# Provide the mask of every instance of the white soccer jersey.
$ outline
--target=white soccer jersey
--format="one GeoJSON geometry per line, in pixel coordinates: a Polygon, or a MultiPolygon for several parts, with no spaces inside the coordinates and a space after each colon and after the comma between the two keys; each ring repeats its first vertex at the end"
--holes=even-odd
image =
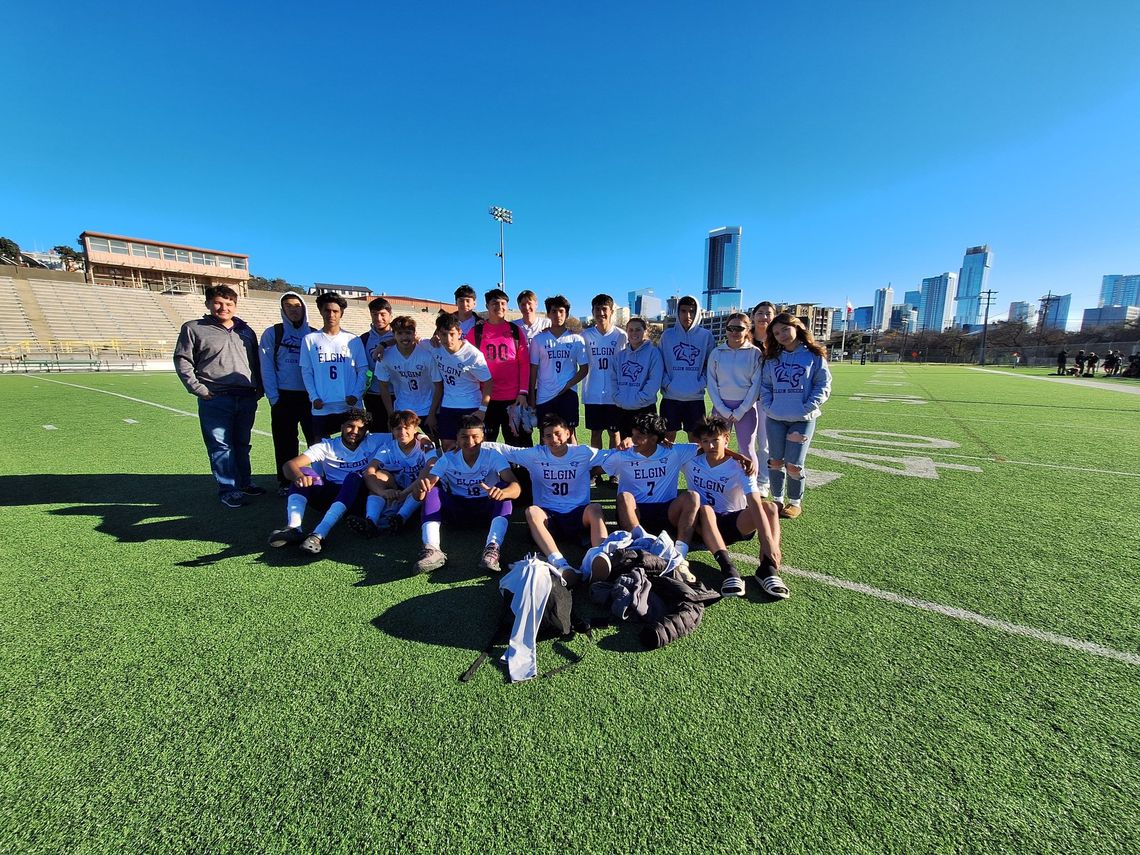
{"type": "Polygon", "coordinates": [[[435,365],[432,380],[443,383],[443,395],[441,406],[446,408],[467,409],[480,407],[482,400],[481,383],[490,380],[491,374],[484,355],[474,345],[465,341],[456,353],[451,353],[444,347],[432,350],[435,365]]]}
{"type": "Polygon", "coordinates": [[[747,506],[747,494],[760,492],[755,477],[746,475],[739,462],[730,458],[715,467],[710,466],[705,455],[701,454],[683,466],[683,471],[687,480],[688,488],[700,494],[702,504],[712,505],[715,514],[722,514],[744,510],[747,506]]]}
{"type": "Polygon", "coordinates": [[[480,498],[488,495],[481,485],[494,486],[500,481],[499,473],[509,468],[509,463],[499,451],[484,446],[480,448],[480,453],[473,466],[468,467],[463,458],[461,449],[456,449],[445,454],[437,460],[431,472],[439,478],[441,487],[457,497],[468,498],[480,498]]]}
{"type": "Polygon", "coordinates": [[[590,369],[583,383],[582,394],[582,402],[588,404],[616,404],[617,374],[618,353],[625,348],[628,340],[625,331],[615,327],[604,335],[597,326],[592,326],[583,331],[582,336],[586,345],[590,369]]]}
{"type": "Polygon", "coordinates": [[[530,345],[530,363],[538,367],[536,390],[537,404],[544,404],[558,395],[581,366],[589,363],[585,342],[580,335],[564,329],[562,335],[557,337],[548,328],[537,335],[530,345]]]}
{"type": "Polygon", "coordinates": [[[374,459],[379,468],[391,475],[400,489],[406,489],[417,479],[424,466],[438,458],[438,452],[433,448],[424,450],[417,438],[413,443],[412,449],[405,453],[393,439],[381,449],[374,459]]]}
{"type": "Polygon", "coordinates": [[[362,398],[368,366],[367,357],[359,337],[344,331],[332,336],[318,330],[307,334],[303,341],[300,362],[303,381],[311,401],[322,400],[324,409],[311,411],[317,416],[345,412],[350,408],[344,401],[348,397],[362,398]]]}
{"type": "Polygon", "coordinates": [[[590,471],[595,466],[599,466],[611,453],[579,445],[568,446],[565,456],[556,457],[546,445],[529,448],[518,448],[496,443],[484,443],[494,447],[511,463],[523,466],[530,473],[534,498],[533,504],[549,512],[565,513],[587,505],[590,501],[590,471]]]}
{"type": "Polygon", "coordinates": [[[651,456],[645,458],[632,447],[612,454],[603,465],[604,470],[610,475],[618,475],[618,491],[631,493],[635,502],[655,503],[671,501],[678,496],[678,478],[682,467],[700,453],[700,447],[695,444],[676,444],[670,449],[661,444],[651,456]]]}
{"type": "Polygon", "coordinates": [[[522,318],[517,319],[512,322],[524,331],[528,342],[532,341],[540,332],[549,328],[551,324],[549,319],[545,316],[540,316],[531,324],[526,324],[522,318]]]}
{"type": "Polygon", "coordinates": [[[363,473],[371,461],[375,457],[390,443],[392,438],[390,433],[371,433],[366,435],[356,449],[347,449],[341,436],[322,440],[302,452],[312,463],[312,468],[320,473],[324,480],[331,483],[343,483],[347,476],[354,473],[363,473]]]}
{"type": "Polygon", "coordinates": [[[386,349],[383,359],[376,364],[376,376],[391,385],[394,392],[394,405],[396,410],[410,410],[423,417],[429,413],[433,396],[433,381],[434,351],[427,342],[418,342],[409,356],[404,357],[394,345],[386,349]]]}

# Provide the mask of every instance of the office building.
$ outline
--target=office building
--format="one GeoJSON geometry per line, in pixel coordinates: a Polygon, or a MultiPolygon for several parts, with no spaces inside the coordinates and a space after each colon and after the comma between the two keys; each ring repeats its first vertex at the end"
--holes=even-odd
{"type": "Polygon", "coordinates": [[[742,227],[722,227],[709,232],[705,242],[705,285],[703,293],[703,310],[713,312],[739,310],[742,305],[742,295],[739,284],[740,246],[742,227]]]}
{"type": "Polygon", "coordinates": [[[632,314],[647,319],[658,319],[664,312],[664,302],[654,294],[654,289],[647,288],[628,292],[628,304],[632,314]]]}
{"type": "Polygon", "coordinates": [[[893,289],[889,284],[886,288],[876,289],[871,324],[871,328],[878,331],[885,331],[889,326],[891,309],[893,304],[893,289]]]}
{"type": "Polygon", "coordinates": [[[987,244],[967,248],[960,271],[955,301],[954,326],[970,330],[983,324],[983,302],[982,294],[987,288],[992,255],[987,244]]]}
{"type": "Polygon", "coordinates": [[[874,310],[873,306],[864,306],[860,307],[856,307],[850,316],[849,331],[857,330],[864,331],[869,331],[871,328],[874,310]]]}
{"type": "Polygon", "coordinates": [[[84,231],[80,236],[84,254],[87,282],[97,284],[144,288],[163,293],[203,293],[206,287],[225,284],[231,287],[240,295],[245,295],[248,277],[248,255],[123,236],[84,231]]]}
{"type": "Polygon", "coordinates": [[[1059,295],[1054,295],[1050,293],[1040,298],[1041,308],[1038,317],[1038,326],[1044,329],[1058,329],[1064,331],[1067,324],[1071,300],[1071,294],[1059,295]]]}
{"type": "Polygon", "coordinates": [[[946,272],[938,276],[925,278],[922,282],[919,309],[919,331],[941,332],[953,324],[953,310],[957,287],[957,274],[946,272]]]}
{"type": "Polygon", "coordinates": [[[1127,324],[1135,322],[1140,316],[1140,307],[1130,305],[1128,306],[1104,306],[1096,308],[1089,308],[1084,310],[1080,331],[1085,332],[1101,328],[1121,327],[1127,324]]]}
{"type": "Polygon", "coordinates": [[[1124,275],[1114,274],[1103,276],[1099,303],[1099,307],[1112,306],[1140,306],[1140,274],[1124,275]]]}
{"type": "Polygon", "coordinates": [[[903,297],[903,304],[908,304],[917,308],[919,306],[921,298],[921,291],[917,289],[905,291],[903,297]]]}
{"type": "Polygon", "coordinates": [[[915,332],[918,328],[918,312],[917,307],[906,303],[893,306],[890,314],[889,329],[900,332],[915,332]]]}
{"type": "Polygon", "coordinates": [[[1010,303],[1008,314],[1008,321],[1012,323],[1017,322],[1025,323],[1031,325],[1036,321],[1036,309],[1027,301],[1015,301],[1010,303]]]}

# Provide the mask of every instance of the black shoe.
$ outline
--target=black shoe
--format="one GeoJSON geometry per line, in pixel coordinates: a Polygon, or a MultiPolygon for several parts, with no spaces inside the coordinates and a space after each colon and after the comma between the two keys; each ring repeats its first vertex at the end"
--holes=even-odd
{"type": "Polygon", "coordinates": [[[355,515],[350,515],[345,517],[345,522],[347,526],[355,532],[367,538],[371,538],[376,536],[380,533],[380,529],[368,518],[355,515]]]}
{"type": "Polygon", "coordinates": [[[241,493],[247,496],[262,496],[267,494],[269,492],[264,488],[252,483],[240,489],[241,493]]]}
{"type": "Polygon", "coordinates": [[[241,508],[246,504],[243,495],[240,491],[232,491],[221,496],[220,500],[223,505],[229,508],[234,509],[241,508]]]}
{"type": "Polygon", "coordinates": [[[292,528],[286,527],[272,532],[268,542],[271,547],[280,547],[299,544],[305,539],[304,533],[298,528],[292,528]]]}

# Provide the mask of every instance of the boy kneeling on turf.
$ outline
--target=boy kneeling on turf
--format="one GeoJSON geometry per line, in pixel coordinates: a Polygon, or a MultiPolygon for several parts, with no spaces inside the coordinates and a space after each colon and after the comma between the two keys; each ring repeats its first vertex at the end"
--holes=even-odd
{"type": "Polygon", "coordinates": [[[730,426],[725,419],[713,415],[697,425],[695,433],[703,452],[684,465],[683,469],[689,488],[700,496],[701,505],[697,517],[697,528],[703,542],[714,557],[726,577],[721,587],[722,596],[745,596],[744,582],[727,552],[727,545],[749,539],[759,530],[760,536],[761,562],[756,574],[766,594],[783,599],[791,594],[777,574],[780,558],[778,513],[774,504],[765,504],[754,475],[747,474],[737,459],[732,458],[728,449],[730,426]]]}
{"type": "Polygon", "coordinates": [[[286,503],[287,527],[273,531],[268,544],[274,548],[297,543],[304,552],[317,555],[331,530],[350,508],[358,513],[363,509],[365,493],[362,473],[381,447],[390,442],[389,434],[367,434],[370,416],[365,410],[353,409],[343,415],[339,437],[323,439],[283,465],[283,474],[291,482],[286,503]],[[301,529],[304,513],[310,501],[328,508],[321,521],[307,537],[301,529]]]}
{"type": "Polygon", "coordinates": [[[491,443],[511,463],[524,467],[530,475],[535,502],[525,510],[525,516],[534,541],[550,563],[561,570],[572,569],[555,542],[556,536],[580,540],[584,532],[588,532],[591,546],[597,546],[606,538],[607,532],[601,504],[590,502],[590,485],[592,472],[611,453],[570,443],[572,432],[563,416],[553,413],[545,416],[540,426],[542,445],[532,448],[517,448],[491,443]]]}
{"type": "Polygon", "coordinates": [[[351,515],[346,518],[346,523],[357,532],[371,538],[383,531],[396,532],[402,529],[421,506],[421,501],[414,496],[416,482],[426,477],[438,456],[434,447],[426,437],[419,433],[420,418],[413,410],[401,410],[393,413],[389,419],[392,438],[372,459],[362,475],[368,492],[364,517],[351,515]]]}
{"type": "Polygon", "coordinates": [[[498,450],[483,445],[484,429],[482,419],[472,414],[460,418],[457,435],[458,447],[439,458],[428,473],[416,482],[412,495],[423,502],[422,547],[415,569],[425,573],[443,567],[448,558],[441,550],[440,531],[443,518],[456,525],[468,525],[489,522],[489,531],[478,568],[492,572],[500,572],[500,552],[512,510],[511,499],[519,497],[520,488],[507,460],[498,450]]]}

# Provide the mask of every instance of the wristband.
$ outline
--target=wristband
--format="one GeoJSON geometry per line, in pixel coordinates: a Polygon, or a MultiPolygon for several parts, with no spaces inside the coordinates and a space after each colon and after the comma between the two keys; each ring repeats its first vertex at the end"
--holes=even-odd
{"type": "Polygon", "coordinates": [[[488,409],[488,405],[482,405],[478,407],[478,411],[484,413],[486,413],[488,409]]]}

